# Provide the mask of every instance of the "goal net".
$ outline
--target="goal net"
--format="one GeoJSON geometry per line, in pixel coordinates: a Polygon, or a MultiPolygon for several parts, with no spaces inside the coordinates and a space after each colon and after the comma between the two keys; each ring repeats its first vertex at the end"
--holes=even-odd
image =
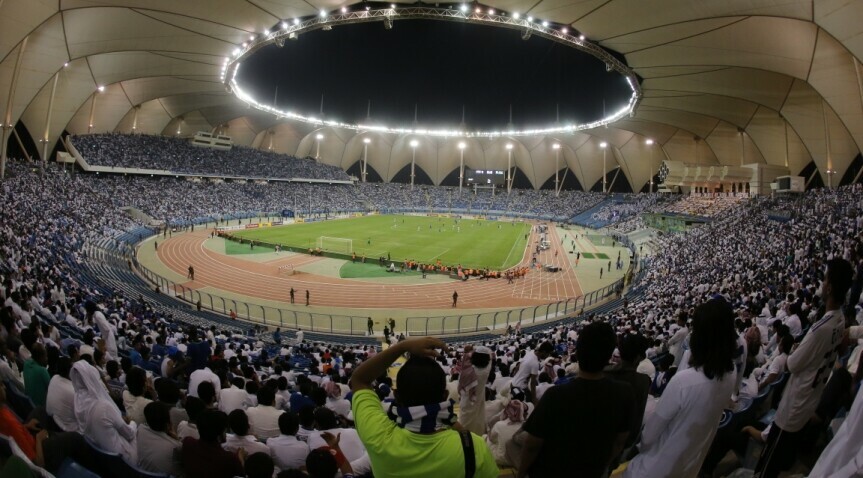
{"type": "Polygon", "coordinates": [[[353,252],[352,243],[352,239],[334,237],[324,236],[320,236],[317,240],[317,247],[325,251],[349,254],[353,252]]]}

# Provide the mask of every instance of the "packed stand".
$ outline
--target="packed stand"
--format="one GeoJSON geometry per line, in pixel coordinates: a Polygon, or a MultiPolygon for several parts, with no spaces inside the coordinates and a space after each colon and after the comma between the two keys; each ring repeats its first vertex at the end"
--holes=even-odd
{"type": "Polygon", "coordinates": [[[195,146],[187,139],[163,136],[115,134],[77,135],[71,139],[76,148],[89,164],[99,166],[164,170],[176,173],[256,178],[297,178],[327,180],[349,180],[347,173],[340,168],[324,164],[308,158],[297,158],[292,156],[234,145],[229,151],[195,146]]]}
{"type": "Polygon", "coordinates": [[[663,209],[664,212],[669,213],[694,216],[711,217],[715,217],[726,213],[739,204],[748,200],[749,196],[746,194],[733,194],[729,193],[705,194],[694,193],[685,196],[679,200],[674,202],[663,209]]]}

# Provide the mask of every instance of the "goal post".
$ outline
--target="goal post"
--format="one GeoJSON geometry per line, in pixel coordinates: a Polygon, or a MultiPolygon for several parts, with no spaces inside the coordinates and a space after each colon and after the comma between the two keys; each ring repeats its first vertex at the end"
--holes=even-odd
{"type": "Polygon", "coordinates": [[[350,254],[353,252],[352,239],[327,236],[320,236],[317,240],[317,247],[322,250],[332,252],[350,254]]]}

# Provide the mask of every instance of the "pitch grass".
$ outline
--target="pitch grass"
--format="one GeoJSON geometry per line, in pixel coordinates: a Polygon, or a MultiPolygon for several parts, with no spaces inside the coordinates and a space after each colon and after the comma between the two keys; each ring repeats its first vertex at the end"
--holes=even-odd
{"type": "MultiPolygon", "coordinates": [[[[451,218],[382,215],[254,229],[235,232],[236,236],[265,242],[282,244],[284,248],[305,250],[316,247],[319,236],[352,239],[354,252],[360,257],[365,254],[368,260],[377,261],[378,257],[391,257],[392,261],[414,260],[423,263],[433,263],[438,260],[447,265],[461,265],[465,267],[504,269],[517,265],[522,258],[527,242],[525,236],[530,232],[530,224],[461,219],[457,221],[451,218]]],[[[334,249],[333,252],[347,252],[334,249]]]]}

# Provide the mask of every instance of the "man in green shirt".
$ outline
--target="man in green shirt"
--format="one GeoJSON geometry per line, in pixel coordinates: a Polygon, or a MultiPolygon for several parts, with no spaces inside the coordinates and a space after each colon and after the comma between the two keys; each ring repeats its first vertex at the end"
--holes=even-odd
{"type": "Polygon", "coordinates": [[[46,367],[48,362],[46,350],[42,344],[35,343],[31,351],[31,358],[24,362],[23,375],[25,387],[25,392],[37,407],[46,407],[47,392],[50,380],[50,376],[46,367]]]}
{"type": "Polygon", "coordinates": [[[496,478],[500,473],[483,438],[468,432],[463,436],[471,439],[463,444],[445,385],[445,373],[432,358],[438,355],[437,349],[445,349],[445,344],[438,339],[427,337],[399,342],[369,359],[353,373],[351,383],[353,391],[352,408],[357,431],[368,453],[374,476],[424,478],[466,476],[467,470],[472,469],[474,478],[496,478]],[[406,352],[411,356],[400,368],[396,380],[396,402],[388,417],[371,385],[376,378],[385,374],[389,366],[406,352]],[[466,454],[472,449],[473,456],[466,461],[466,454]]]}

